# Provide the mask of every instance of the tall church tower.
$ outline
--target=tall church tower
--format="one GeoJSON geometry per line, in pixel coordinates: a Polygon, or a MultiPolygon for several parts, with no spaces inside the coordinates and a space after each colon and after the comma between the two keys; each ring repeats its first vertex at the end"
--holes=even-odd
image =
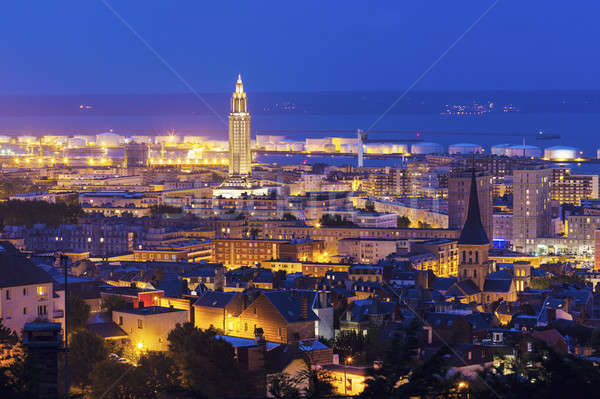
{"type": "Polygon", "coordinates": [[[236,83],[236,87],[231,99],[231,111],[229,115],[229,175],[223,185],[229,187],[248,187],[252,185],[251,176],[251,144],[250,121],[250,115],[248,112],[247,97],[244,91],[241,75],[238,75],[238,79],[236,83]]]}
{"type": "Polygon", "coordinates": [[[484,228],[481,220],[476,181],[474,168],[473,170],[471,180],[467,217],[458,242],[459,257],[458,276],[459,281],[468,280],[472,280],[483,292],[485,280],[489,272],[489,263],[488,259],[490,242],[484,228]]]}

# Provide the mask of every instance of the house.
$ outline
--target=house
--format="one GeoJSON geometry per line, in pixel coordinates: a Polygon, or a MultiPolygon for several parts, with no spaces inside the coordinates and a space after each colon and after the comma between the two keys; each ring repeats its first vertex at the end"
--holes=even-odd
{"type": "Polygon", "coordinates": [[[316,326],[319,318],[313,310],[313,306],[322,306],[316,300],[314,291],[263,291],[254,289],[243,292],[207,292],[194,303],[195,326],[204,329],[212,326],[223,331],[227,335],[248,338],[254,338],[255,328],[261,328],[264,332],[264,338],[269,341],[281,343],[297,342],[301,340],[315,338],[316,326]]]}
{"type": "Polygon", "coordinates": [[[373,298],[357,300],[352,302],[346,311],[340,316],[339,320],[340,330],[345,331],[351,330],[361,334],[366,334],[368,328],[374,326],[381,326],[393,322],[396,317],[396,303],[383,301],[373,298]]]}
{"type": "Polygon", "coordinates": [[[168,348],[167,338],[170,331],[174,328],[177,323],[183,324],[189,320],[189,312],[185,310],[155,306],[148,307],[140,307],[136,309],[113,311],[112,314],[113,322],[117,324],[127,335],[131,343],[140,350],[157,351],[166,351],[168,348]]]}
{"type": "Polygon", "coordinates": [[[39,319],[48,319],[49,321],[61,323],[64,332],[64,291],[55,291],[53,278],[41,268],[36,266],[7,241],[0,241],[0,317],[4,326],[20,334],[26,323],[39,319]]]}
{"type": "Polygon", "coordinates": [[[464,316],[458,314],[442,313],[438,313],[430,312],[425,315],[425,322],[423,328],[427,333],[427,344],[440,343],[473,343],[472,326],[464,316]]]}

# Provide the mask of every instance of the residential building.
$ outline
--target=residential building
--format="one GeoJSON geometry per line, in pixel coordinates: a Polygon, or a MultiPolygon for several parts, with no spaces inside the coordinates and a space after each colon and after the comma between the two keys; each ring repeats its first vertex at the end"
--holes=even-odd
{"type": "Polygon", "coordinates": [[[571,174],[570,168],[552,168],[551,193],[551,199],[559,201],[560,204],[571,204],[580,207],[582,199],[598,199],[598,194],[599,184],[598,175],[571,174]]]}
{"type": "Polygon", "coordinates": [[[5,241],[0,241],[0,317],[3,325],[20,335],[26,323],[32,322],[37,319],[44,319],[62,324],[64,331],[64,291],[55,292],[53,277],[41,268],[36,266],[22,254],[11,244],[5,241]]]}
{"type": "Polygon", "coordinates": [[[352,258],[357,263],[375,263],[386,258],[390,254],[395,253],[398,249],[398,240],[394,239],[374,238],[358,238],[343,238],[338,241],[338,245],[337,254],[343,258],[352,258]]]}
{"type": "Polygon", "coordinates": [[[537,248],[536,239],[540,237],[548,237],[550,232],[551,221],[551,214],[550,201],[551,187],[550,183],[552,174],[552,170],[541,167],[532,167],[528,169],[513,170],[513,246],[516,251],[530,253],[536,252],[537,248]]]}
{"type": "Polygon", "coordinates": [[[182,324],[189,321],[189,311],[183,309],[179,309],[168,307],[151,306],[147,307],[140,307],[136,309],[113,311],[112,316],[113,322],[117,324],[127,335],[132,345],[140,350],[146,351],[166,351],[168,348],[168,334],[174,328],[177,323],[182,324]]]}

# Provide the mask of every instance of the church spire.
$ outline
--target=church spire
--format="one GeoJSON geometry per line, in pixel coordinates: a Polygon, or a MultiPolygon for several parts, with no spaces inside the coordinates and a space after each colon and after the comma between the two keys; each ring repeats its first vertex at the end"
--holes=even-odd
{"type": "Polygon", "coordinates": [[[475,173],[475,169],[473,164],[468,208],[466,220],[459,239],[459,244],[470,245],[485,245],[490,243],[486,233],[481,220],[475,173]]]}

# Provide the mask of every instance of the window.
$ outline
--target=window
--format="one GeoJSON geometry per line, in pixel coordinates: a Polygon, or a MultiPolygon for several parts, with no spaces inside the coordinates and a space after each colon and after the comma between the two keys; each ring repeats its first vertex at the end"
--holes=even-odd
{"type": "Polygon", "coordinates": [[[142,329],[143,328],[143,324],[142,319],[138,319],[137,321],[138,327],[138,329],[142,329]]]}
{"type": "Polygon", "coordinates": [[[39,297],[42,297],[46,295],[47,291],[47,287],[43,286],[38,286],[36,290],[39,297]]]}
{"type": "Polygon", "coordinates": [[[45,305],[39,305],[38,308],[38,316],[43,316],[47,315],[47,306],[45,305]]]}
{"type": "Polygon", "coordinates": [[[527,342],[527,350],[528,352],[532,352],[533,346],[532,348],[532,344],[531,342],[527,342]]]}
{"type": "Polygon", "coordinates": [[[28,288],[23,288],[23,296],[27,296],[28,294],[28,288]]]}
{"type": "Polygon", "coordinates": [[[248,325],[246,322],[244,325],[244,331],[248,331],[248,325]]]}
{"type": "Polygon", "coordinates": [[[280,326],[278,329],[278,336],[281,337],[282,335],[282,329],[280,326]]]}
{"type": "Polygon", "coordinates": [[[23,314],[26,315],[27,315],[27,307],[24,307],[23,310],[23,314]]]}
{"type": "Polygon", "coordinates": [[[118,324],[121,325],[123,325],[123,316],[119,316],[118,320],[118,324]]]}
{"type": "Polygon", "coordinates": [[[9,300],[11,299],[10,291],[8,288],[5,292],[6,299],[9,300]]]}

